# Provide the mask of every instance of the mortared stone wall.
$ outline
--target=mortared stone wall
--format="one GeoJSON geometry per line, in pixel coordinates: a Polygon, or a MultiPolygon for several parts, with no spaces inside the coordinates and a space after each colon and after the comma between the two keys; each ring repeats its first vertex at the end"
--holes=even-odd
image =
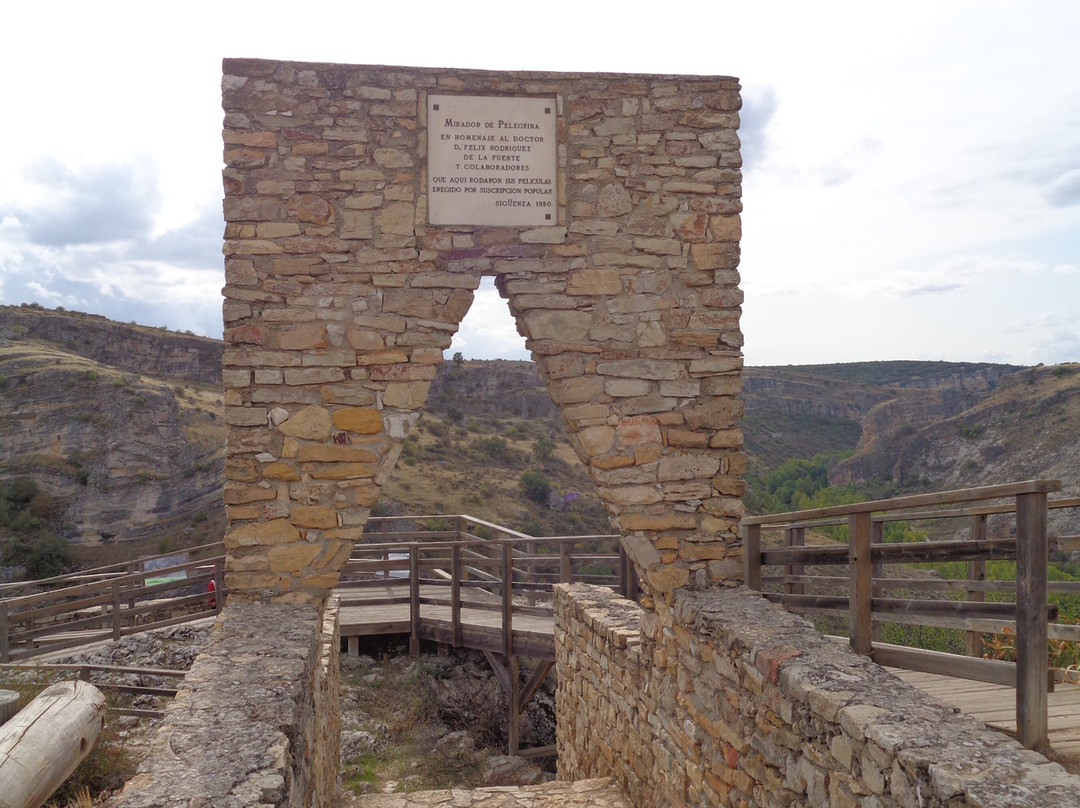
{"type": "Polygon", "coordinates": [[[225,357],[226,416],[230,426],[226,458],[227,586],[235,598],[319,604],[328,596],[425,402],[429,384],[484,275],[494,276],[581,457],[639,572],[646,604],[659,595],[735,579],[742,573],[737,534],[745,465],[738,420],[741,365],[739,262],[740,215],[739,85],[725,77],[460,71],[229,59],[224,62],[225,357]],[[557,117],[556,216],[545,226],[434,226],[427,223],[427,94],[555,98],[557,117]]]}

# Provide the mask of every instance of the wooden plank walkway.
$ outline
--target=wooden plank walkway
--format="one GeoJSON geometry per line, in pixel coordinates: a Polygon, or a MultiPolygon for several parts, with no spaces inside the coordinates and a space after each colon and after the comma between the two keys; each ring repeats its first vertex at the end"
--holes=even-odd
{"type": "MultiPolygon", "coordinates": [[[[349,638],[349,650],[351,654],[357,643],[352,640],[364,636],[396,634],[409,636],[410,632],[410,609],[407,584],[388,584],[360,589],[338,589],[337,593],[341,599],[340,633],[343,638],[349,638]],[[405,602],[387,602],[396,598],[405,602]]],[[[501,601],[482,591],[462,590],[461,645],[474,649],[503,653],[501,601]]],[[[512,626],[514,653],[525,657],[547,660],[554,660],[553,617],[514,612],[512,626]]],[[[422,601],[420,607],[420,639],[454,645],[449,586],[422,585],[419,592],[422,600],[439,600],[437,604],[422,601]]]]}
{"type": "MultiPolygon", "coordinates": [[[[1016,733],[1015,689],[1009,687],[920,672],[889,668],[893,674],[924,691],[941,703],[954,707],[996,729],[1001,730],[1015,737],[1016,733]]],[[[1048,693],[1048,740],[1055,755],[1069,759],[1074,771],[1080,766],[1080,685],[1057,684],[1053,692],[1048,693]]]]}

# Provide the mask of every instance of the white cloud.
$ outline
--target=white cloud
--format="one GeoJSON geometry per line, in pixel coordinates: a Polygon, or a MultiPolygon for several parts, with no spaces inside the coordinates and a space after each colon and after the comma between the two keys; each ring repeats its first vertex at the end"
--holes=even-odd
{"type": "MultiPolygon", "coordinates": [[[[558,43],[558,47],[522,48],[520,37],[485,37],[458,5],[427,5],[407,37],[366,37],[358,52],[356,31],[397,30],[400,8],[328,0],[319,8],[336,26],[280,25],[292,7],[268,0],[255,16],[241,6],[193,0],[183,8],[114,2],[107,7],[18,3],[4,13],[7,26],[22,33],[0,51],[0,72],[18,78],[5,85],[5,104],[35,126],[7,127],[0,173],[0,300],[18,304],[46,294],[70,296],[109,316],[220,334],[221,236],[220,60],[224,56],[498,69],[583,70],[736,75],[745,87],[741,133],[744,160],[743,277],[748,362],[798,355],[802,361],[921,357],[938,351],[953,358],[1026,357],[1041,350],[1065,350],[1070,332],[1047,322],[1011,332],[1016,302],[1066,322],[1077,314],[1080,180],[1080,78],[1074,33],[1080,29],[1080,4],[1067,0],[991,3],[955,0],[919,4],[899,14],[893,6],[850,0],[829,3],[721,4],[692,0],[676,14],[654,17],[647,26],[602,6],[551,0],[539,17],[523,7],[499,9],[501,25],[527,25],[533,42],[558,43]],[[719,47],[686,46],[686,19],[703,31],[723,30],[719,47]],[[881,306],[913,326],[903,339],[879,325],[881,306]],[[974,309],[994,313],[962,321],[956,314],[974,309]],[[237,52],[238,30],[254,50],[237,52]],[[559,22],[572,13],[580,24],[568,29],[559,22]]],[[[469,355],[525,356],[505,304],[486,281],[453,346],[469,355]]]]}
{"type": "Polygon", "coordinates": [[[1052,205],[1057,206],[1068,206],[1080,204],[1080,169],[1074,169],[1064,173],[1052,182],[1046,189],[1046,195],[1052,205]]]}
{"type": "Polygon", "coordinates": [[[453,339],[450,354],[460,351],[466,358],[487,359],[493,358],[528,359],[531,355],[525,348],[525,339],[518,334],[506,301],[500,297],[491,278],[484,278],[475,295],[474,301],[453,339]]]}

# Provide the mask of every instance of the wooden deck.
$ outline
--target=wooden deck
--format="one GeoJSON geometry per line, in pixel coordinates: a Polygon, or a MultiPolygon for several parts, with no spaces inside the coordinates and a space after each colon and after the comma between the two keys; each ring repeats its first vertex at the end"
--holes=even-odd
{"type": "MultiPolygon", "coordinates": [[[[419,631],[420,639],[498,653],[505,651],[502,629],[502,615],[500,601],[482,590],[462,592],[461,631],[456,643],[454,639],[449,587],[426,585],[420,587],[421,598],[419,631]]],[[[341,599],[340,620],[340,635],[348,639],[348,651],[354,654],[361,636],[398,634],[408,636],[410,632],[410,607],[407,581],[360,589],[338,590],[341,599]]],[[[524,614],[515,609],[512,625],[513,651],[520,656],[545,660],[554,660],[553,617],[549,615],[524,614]]]]}
{"type": "MultiPolygon", "coordinates": [[[[922,690],[941,703],[955,708],[978,719],[991,727],[1016,737],[1015,691],[1011,687],[991,684],[927,673],[890,668],[893,674],[922,690]]],[[[1057,685],[1048,695],[1048,740],[1055,756],[1068,759],[1072,771],[1080,771],[1080,686],[1066,683],[1057,685]]]]}

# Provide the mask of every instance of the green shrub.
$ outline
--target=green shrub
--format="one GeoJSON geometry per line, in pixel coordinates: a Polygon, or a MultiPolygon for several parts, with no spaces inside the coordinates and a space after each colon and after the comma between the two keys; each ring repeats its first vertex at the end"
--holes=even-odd
{"type": "Polygon", "coordinates": [[[551,457],[555,447],[554,441],[550,437],[542,436],[533,441],[532,446],[532,451],[535,457],[542,462],[551,457]]]}
{"type": "Polygon", "coordinates": [[[523,473],[519,478],[519,488],[529,499],[540,504],[546,504],[551,491],[551,483],[545,475],[538,471],[531,470],[523,473]]]}
{"type": "Polygon", "coordinates": [[[505,458],[507,455],[507,443],[502,437],[486,437],[476,441],[474,445],[481,453],[493,458],[505,458]]]}

